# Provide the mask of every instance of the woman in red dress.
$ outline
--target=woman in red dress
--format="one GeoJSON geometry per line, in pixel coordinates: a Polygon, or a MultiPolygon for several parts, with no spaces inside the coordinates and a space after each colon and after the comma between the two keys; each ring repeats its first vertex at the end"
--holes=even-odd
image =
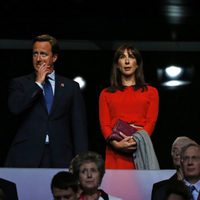
{"type": "Polygon", "coordinates": [[[115,52],[111,78],[111,85],[101,91],[99,99],[99,116],[101,129],[104,137],[107,143],[106,149],[105,162],[107,169],[135,169],[133,158],[133,152],[137,150],[137,145],[132,136],[125,137],[120,141],[109,139],[113,128],[117,120],[120,119],[135,127],[139,130],[143,130],[147,132],[149,136],[153,133],[158,116],[159,104],[159,96],[156,88],[146,83],[144,79],[143,68],[143,61],[140,52],[131,44],[123,44],[115,52]]]}

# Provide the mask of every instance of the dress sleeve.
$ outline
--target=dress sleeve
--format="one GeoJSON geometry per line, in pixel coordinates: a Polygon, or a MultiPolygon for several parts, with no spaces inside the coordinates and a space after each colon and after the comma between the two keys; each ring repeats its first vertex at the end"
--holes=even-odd
{"type": "Polygon", "coordinates": [[[149,106],[147,112],[146,120],[146,124],[145,124],[144,128],[148,133],[151,136],[153,132],[157,121],[159,109],[159,97],[158,90],[156,88],[150,87],[148,93],[149,91],[149,106]]]}
{"type": "Polygon", "coordinates": [[[108,102],[107,96],[108,97],[106,90],[105,89],[100,93],[99,102],[99,117],[101,130],[105,139],[107,139],[107,138],[111,133],[112,132],[111,121],[108,102]]]}

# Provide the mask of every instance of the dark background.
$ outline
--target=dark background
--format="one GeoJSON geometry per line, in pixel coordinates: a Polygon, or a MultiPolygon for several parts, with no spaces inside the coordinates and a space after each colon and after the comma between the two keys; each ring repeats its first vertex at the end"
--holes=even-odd
{"type": "Polygon", "coordinates": [[[144,62],[144,70],[146,81],[159,89],[160,101],[159,117],[152,138],[153,143],[162,169],[173,168],[170,153],[171,145],[173,141],[177,136],[186,135],[200,143],[199,116],[199,78],[200,74],[199,70],[200,46],[200,21],[199,2],[194,0],[166,0],[148,1],[144,0],[138,1],[115,1],[69,0],[64,2],[56,1],[10,1],[2,2],[0,10],[0,25],[1,29],[0,34],[0,60],[1,72],[0,81],[1,93],[0,100],[1,120],[0,143],[0,166],[2,166],[11,141],[15,133],[17,126],[17,122],[9,113],[7,107],[8,84],[11,78],[29,73],[33,70],[32,63],[31,40],[35,35],[46,33],[52,34],[60,41],[62,50],[60,57],[56,65],[56,71],[70,78],[80,75],[84,77],[87,82],[87,86],[83,92],[87,108],[88,122],[90,141],[90,149],[98,152],[104,155],[105,143],[99,127],[98,110],[98,99],[100,91],[109,85],[110,71],[115,47],[120,43],[126,41],[132,41],[142,54],[144,62]],[[159,81],[157,75],[157,69],[165,67],[170,64],[175,64],[195,69],[194,70],[190,85],[173,89],[168,89],[162,86],[159,81]]]}

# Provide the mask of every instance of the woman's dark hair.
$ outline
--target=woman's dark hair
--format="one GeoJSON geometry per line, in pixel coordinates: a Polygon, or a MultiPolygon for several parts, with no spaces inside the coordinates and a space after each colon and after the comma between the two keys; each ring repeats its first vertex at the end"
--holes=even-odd
{"type": "Polygon", "coordinates": [[[88,151],[88,152],[76,155],[72,160],[70,164],[69,171],[73,173],[78,179],[79,177],[80,167],[85,163],[91,162],[95,163],[97,167],[100,174],[100,184],[102,181],[103,177],[105,173],[105,164],[103,159],[102,156],[94,152],[90,151],[88,151]]]}
{"type": "Polygon", "coordinates": [[[144,90],[147,89],[147,85],[145,82],[143,70],[143,60],[141,55],[139,51],[130,43],[127,43],[123,44],[116,49],[114,56],[113,64],[111,74],[110,82],[110,86],[108,89],[109,92],[114,92],[117,90],[124,90],[125,86],[122,85],[121,74],[120,70],[118,68],[118,61],[119,59],[126,49],[128,50],[128,53],[134,55],[136,59],[138,67],[137,68],[135,72],[136,84],[132,87],[136,90],[140,89],[141,87],[143,91],[144,90]]]}
{"type": "Polygon", "coordinates": [[[169,200],[167,199],[171,196],[169,195],[175,194],[181,196],[183,200],[189,200],[191,199],[191,195],[189,189],[185,184],[183,181],[179,180],[172,180],[174,181],[170,182],[169,186],[166,191],[166,193],[165,200],[169,200]]]}
{"type": "Polygon", "coordinates": [[[52,52],[54,55],[57,54],[59,54],[60,50],[60,49],[57,39],[52,36],[47,34],[43,34],[43,35],[36,36],[33,40],[33,44],[36,42],[49,42],[51,44],[52,52]]]}

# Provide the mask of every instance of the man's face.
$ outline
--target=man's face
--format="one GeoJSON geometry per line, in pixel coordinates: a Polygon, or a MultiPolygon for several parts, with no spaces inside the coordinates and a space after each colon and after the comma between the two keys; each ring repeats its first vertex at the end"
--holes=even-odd
{"type": "Polygon", "coordinates": [[[33,46],[33,55],[32,57],[33,61],[33,65],[36,71],[45,63],[47,66],[52,67],[53,67],[54,63],[57,59],[57,55],[53,55],[52,50],[51,44],[48,42],[35,42],[33,46]]]}
{"type": "Polygon", "coordinates": [[[53,188],[53,194],[54,200],[78,200],[79,196],[78,192],[76,192],[78,193],[74,192],[72,188],[65,189],[53,188]]]}
{"type": "Polygon", "coordinates": [[[187,181],[194,183],[200,180],[200,150],[199,148],[194,146],[191,146],[187,148],[187,149],[184,153],[183,157],[181,161],[184,175],[187,181]]]}

